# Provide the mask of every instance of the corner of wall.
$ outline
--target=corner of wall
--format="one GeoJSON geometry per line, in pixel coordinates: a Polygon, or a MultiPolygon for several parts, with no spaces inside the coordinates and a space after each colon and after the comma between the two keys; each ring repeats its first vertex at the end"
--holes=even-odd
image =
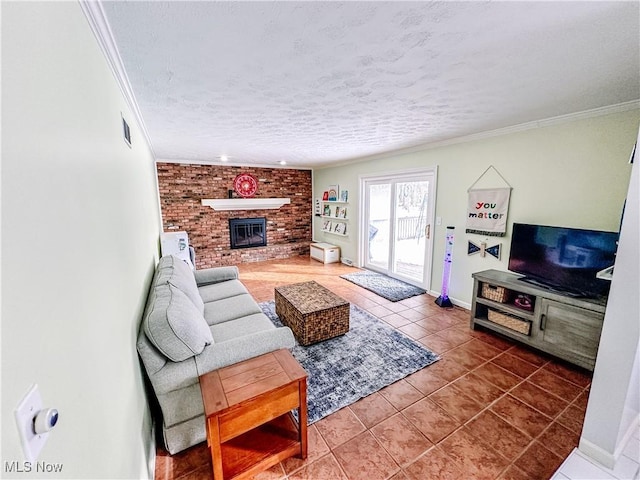
{"type": "Polygon", "coordinates": [[[139,478],[152,480],[155,476],[156,454],[157,447],[156,440],[156,423],[152,421],[151,424],[149,441],[147,446],[146,457],[146,461],[144,465],[141,465],[141,469],[139,478]]]}
{"type": "Polygon", "coordinates": [[[613,470],[616,462],[616,456],[598,446],[582,437],[579,442],[578,449],[588,457],[609,469],[613,470]]]}

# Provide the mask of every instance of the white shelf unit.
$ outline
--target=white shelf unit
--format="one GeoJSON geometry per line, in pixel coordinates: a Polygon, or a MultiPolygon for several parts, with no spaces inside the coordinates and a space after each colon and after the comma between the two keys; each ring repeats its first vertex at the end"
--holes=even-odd
{"type": "Polygon", "coordinates": [[[323,227],[321,232],[343,237],[348,237],[347,224],[349,220],[347,206],[349,202],[337,201],[326,201],[322,200],[322,213],[320,216],[323,220],[323,227]],[[344,216],[338,216],[339,209],[344,209],[344,216]],[[330,229],[326,228],[327,221],[330,222],[331,227],[330,229]],[[326,213],[327,206],[329,211],[328,216],[326,213]]]}
{"type": "Polygon", "coordinates": [[[327,230],[323,229],[322,232],[327,233],[338,236],[346,237],[349,235],[346,233],[341,233],[329,230],[327,230]]]}

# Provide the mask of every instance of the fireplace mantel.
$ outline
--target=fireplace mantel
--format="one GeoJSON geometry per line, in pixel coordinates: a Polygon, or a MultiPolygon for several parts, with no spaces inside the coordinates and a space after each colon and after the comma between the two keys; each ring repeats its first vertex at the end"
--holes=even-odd
{"type": "Polygon", "coordinates": [[[231,199],[202,199],[201,202],[203,206],[208,206],[217,211],[226,210],[252,210],[273,209],[277,209],[286,204],[290,204],[290,198],[233,198],[231,199]]]}

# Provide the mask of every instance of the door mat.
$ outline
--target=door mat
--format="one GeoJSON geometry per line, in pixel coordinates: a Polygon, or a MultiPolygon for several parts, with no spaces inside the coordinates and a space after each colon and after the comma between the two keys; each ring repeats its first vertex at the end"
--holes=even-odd
{"type": "Polygon", "coordinates": [[[420,288],[407,283],[376,272],[366,270],[364,271],[342,275],[340,277],[369,290],[386,299],[395,302],[418,295],[426,293],[426,290],[420,288]]]}

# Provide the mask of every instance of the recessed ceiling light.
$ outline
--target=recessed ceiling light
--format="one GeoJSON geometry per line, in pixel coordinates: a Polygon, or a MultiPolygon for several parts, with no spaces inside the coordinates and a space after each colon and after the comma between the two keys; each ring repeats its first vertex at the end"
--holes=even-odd
{"type": "Polygon", "coordinates": [[[281,160],[279,163],[281,165],[286,165],[287,162],[285,160],[281,160]]]}
{"type": "Polygon", "coordinates": [[[227,162],[228,160],[228,156],[226,155],[222,155],[221,154],[220,159],[223,162],[227,162]]]}

